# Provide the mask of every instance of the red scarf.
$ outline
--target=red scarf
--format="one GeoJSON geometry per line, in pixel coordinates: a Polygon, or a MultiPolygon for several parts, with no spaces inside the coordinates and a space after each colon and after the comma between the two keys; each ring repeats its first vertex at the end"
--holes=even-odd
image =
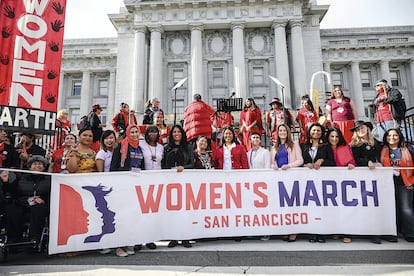
{"type": "Polygon", "coordinates": [[[132,128],[134,127],[138,129],[139,132],[139,128],[137,125],[133,124],[128,126],[125,133],[126,133],[126,138],[121,141],[121,167],[124,167],[124,164],[127,156],[129,145],[134,148],[138,148],[139,144],[139,139],[137,140],[132,140],[130,135],[131,129],[132,128]]]}
{"type": "MultiPolygon", "coordinates": [[[[401,147],[401,154],[400,167],[411,167],[413,166],[413,162],[410,151],[407,147],[401,147]]],[[[414,181],[413,170],[407,169],[403,169],[405,170],[400,170],[400,173],[402,177],[405,186],[408,187],[414,184],[414,181]]],[[[391,166],[391,160],[389,156],[389,148],[388,146],[384,146],[381,152],[381,161],[383,165],[387,167],[391,166]]]]}

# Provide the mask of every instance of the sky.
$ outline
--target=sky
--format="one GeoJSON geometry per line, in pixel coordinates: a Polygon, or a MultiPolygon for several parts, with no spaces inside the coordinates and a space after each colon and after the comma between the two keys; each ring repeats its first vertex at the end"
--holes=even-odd
{"type": "MultiPolygon", "coordinates": [[[[331,5],[321,24],[321,28],[338,28],[361,27],[386,26],[414,25],[414,18],[413,14],[414,8],[414,0],[317,0],[318,5],[331,5]]],[[[67,0],[66,18],[65,27],[65,39],[78,38],[116,37],[116,31],[106,14],[119,13],[120,6],[123,6],[123,0],[67,0]]]]}

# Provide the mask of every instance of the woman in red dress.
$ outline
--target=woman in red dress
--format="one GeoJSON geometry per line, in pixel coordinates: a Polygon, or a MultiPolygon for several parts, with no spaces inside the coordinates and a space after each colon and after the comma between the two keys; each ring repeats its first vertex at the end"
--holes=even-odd
{"type": "Polygon", "coordinates": [[[260,108],[255,104],[254,98],[247,98],[243,110],[240,115],[240,132],[242,135],[242,142],[245,147],[247,151],[251,149],[251,145],[250,136],[251,132],[261,133],[263,132],[262,119],[260,108]]]}
{"type": "Polygon", "coordinates": [[[327,124],[340,129],[348,145],[351,142],[353,133],[349,130],[354,127],[354,122],[358,117],[356,107],[354,101],[348,97],[344,96],[343,91],[340,87],[333,87],[331,99],[327,102],[326,106],[327,124]]]}

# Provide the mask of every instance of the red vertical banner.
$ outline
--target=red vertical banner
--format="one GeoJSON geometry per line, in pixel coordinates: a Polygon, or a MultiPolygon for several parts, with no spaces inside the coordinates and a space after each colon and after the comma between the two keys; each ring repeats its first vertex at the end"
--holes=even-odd
{"type": "Polygon", "coordinates": [[[57,109],[59,84],[63,42],[66,0],[0,0],[0,24],[1,28],[0,51],[0,123],[13,128],[25,128],[48,131],[54,129],[54,120],[57,109]]]}

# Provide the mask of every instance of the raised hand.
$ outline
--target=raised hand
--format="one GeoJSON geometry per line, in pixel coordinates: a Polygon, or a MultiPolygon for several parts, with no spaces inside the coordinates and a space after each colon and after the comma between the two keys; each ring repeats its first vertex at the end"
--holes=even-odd
{"type": "Polygon", "coordinates": [[[61,28],[65,27],[63,26],[63,22],[60,20],[55,20],[55,21],[51,23],[52,28],[55,32],[59,32],[61,28]]]}
{"type": "Polygon", "coordinates": [[[59,50],[59,44],[53,41],[48,44],[48,45],[51,50],[55,52],[58,52],[59,50]]]}
{"type": "Polygon", "coordinates": [[[56,12],[58,14],[62,14],[64,13],[64,9],[61,5],[60,2],[54,2],[52,3],[52,7],[56,12]]]}
{"type": "Polygon", "coordinates": [[[3,27],[2,30],[2,36],[3,38],[7,38],[9,37],[11,33],[11,29],[7,27],[3,27]]]}
{"type": "Polygon", "coordinates": [[[57,72],[54,70],[49,70],[48,73],[47,78],[50,79],[55,79],[57,75],[57,72]]]}
{"type": "Polygon", "coordinates": [[[15,18],[15,9],[10,6],[6,6],[4,9],[5,13],[4,14],[5,16],[11,18],[11,19],[15,18]]]}
{"type": "Polygon", "coordinates": [[[9,56],[7,55],[0,55],[0,63],[4,65],[8,65],[10,60],[9,61],[9,56]]]}

